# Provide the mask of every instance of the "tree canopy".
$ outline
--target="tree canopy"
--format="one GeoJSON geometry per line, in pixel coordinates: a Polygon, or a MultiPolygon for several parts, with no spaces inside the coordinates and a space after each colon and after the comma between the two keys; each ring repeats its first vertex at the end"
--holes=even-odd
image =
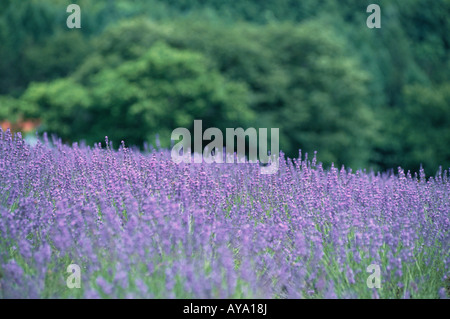
{"type": "Polygon", "coordinates": [[[416,171],[422,164],[429,174],[434,174],[440,166],[450,167],[449,85],[450,81],[450,21],[446,18],[450,12],[450,2],[445,0],[378,1],[382,12],[382,28],[370,29],[366,27],[368,1],[298,0],[239,1],[235,0],[208,1],[76,0],[82,9],[82,29],[69,29],[65,26],[67,1],[4,1],[0,12],[0,122],[40,119],[39,130],[56,134],[68,142],[84,140],[88,143],[101,141],[107,135],[118,144],[122,140],[141,147],[144,142],[153,142],[157,133],[164,147],[169,145],[171,131],[177,127],[191,128],[195,119],[202,119],[205,125],[212,127],[280,127],[281,148],[289,157],[297,157],[299,149],[311,153],[317,149],[321,162],[357,168],[389,169],[401,166],[416,171]]]}

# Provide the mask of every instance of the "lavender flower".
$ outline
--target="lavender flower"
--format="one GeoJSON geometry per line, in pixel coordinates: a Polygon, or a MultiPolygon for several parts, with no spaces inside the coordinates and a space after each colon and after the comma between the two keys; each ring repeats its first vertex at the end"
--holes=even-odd
{"type": "Polygon", "coordinates": [[[275,175],[261,175],[258,163],[232,164],[174,164],[168,150],[158,149],[146,154],[127,148],[123,142],[117,151],[106,137],[106,146],[64,145],[58,140],[40,142],[33,146],[23,143],[22,136],[0,131],[0,298],[70,297],[61,275],[71,262],[81,265],[84,298],[110,297],[115,298],[137,297],[152,298],[280,297],[285,298],[317,297],[332,298],[383,298],[420,297],[428,291],[435,291],[425,297],[442,298],[447,296],[450,261],[450,193],[449,170],[427,180],[422,172],[414,177],[400,169],[396,175],[379,174],[333,168],[327,170],[314,158],[287,159],[280,152],[280,167],[275,175]],[[383,290],[368,288],[366,267],[375,263],[381,267],[383,290]],[[421,289],[425,285],[434,285],[429,289],[421,289]]]}

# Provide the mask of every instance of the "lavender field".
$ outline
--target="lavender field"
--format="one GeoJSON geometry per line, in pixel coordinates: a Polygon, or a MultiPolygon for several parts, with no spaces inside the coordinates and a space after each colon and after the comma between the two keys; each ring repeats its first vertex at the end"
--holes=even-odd
{"type": "Polygon", "coordinates": [[[432,177],[413,175],[400,169],[393,175],[333,168],[325,170],[317,160],[304,154],[292,160],[281,157],[278,173],[261,176],[258,164],[175,164],[171,159],[169,150],[141,152],[122,146],[116,151],[105,143],[90,147],[45,140],[34,146],[27,145],[19,134],[0,131],[0,298],[393,298],[446,298],[449,294],[449,234],[450,192],[449,171],[445,170],[432,177]],[[81,270],[81,288],[69,289],[66,284],[69,264],[78,264],[81,270]],[[381,288],[368,288],[367,279],[372,273],[365,271],[369,265],[379,265],[381,288]]]}

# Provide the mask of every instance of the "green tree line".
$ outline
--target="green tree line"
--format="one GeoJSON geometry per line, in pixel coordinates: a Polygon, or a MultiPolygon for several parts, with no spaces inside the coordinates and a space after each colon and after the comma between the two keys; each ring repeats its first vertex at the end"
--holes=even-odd
{"type": "Polygon", "coordinates": [[[303,0],[227,1],[178,0],[154,1],[135,0],[19,1],[0,0],[0,120],[39,119],[42,123],[38,130],[56,134],[68,142],[84,140],[88,143],[102,141],[105,135],[118,144],[122,140],[141,147],[145,141],[153,143],[157,134],[163,146],[169,146],[171,131],[177,127],[192,127],[194,119],[202,119],[205,127],[280,127],[280,147],[289,157],[297,157],[299,149],[311,153],[317,149],[320,162],[357,168],[390,169],[398,166],[417,171],[421,164],[429,174],[434,174],[440,165],[450,167],[450,43],[449,0],[377,1],[381,8],[381,29],[366,28],[368,1],[303,0]],[[78,3],[82,10],[82,29],[66,28],[66,6],[71,3],[78,3]]]}

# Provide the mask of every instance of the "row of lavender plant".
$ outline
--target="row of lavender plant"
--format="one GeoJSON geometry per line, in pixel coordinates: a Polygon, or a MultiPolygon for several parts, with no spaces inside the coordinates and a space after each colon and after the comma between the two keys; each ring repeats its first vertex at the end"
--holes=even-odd
{"type": "Polygon", "coordinates": [[[356,298],[447,297],[449,287],[449,241],[450,184],[448,171],[439,172],[435,177],[413,176],[399,169],[397,174],[378,174],[334,168],[325,171],[321,164],[305,155],[293,160],[281,158],[278,173],[261,176],[258,164],[174,164],[168,150],[141,152],[122,146],[115,151],[106,137],[106,146],[66,145],[55,139],[50,143],[46,137],[34,146],[27,145],[19,134],[0,131],[0,298],[125,298],[356,298]],[[81,266],[81,289],[69,289],[66,284],[67,268],[71,263],[81,266]],[[381,272],[381,288],[368,288],[366,267],[371,264],[379,265],[381,272]]]}

